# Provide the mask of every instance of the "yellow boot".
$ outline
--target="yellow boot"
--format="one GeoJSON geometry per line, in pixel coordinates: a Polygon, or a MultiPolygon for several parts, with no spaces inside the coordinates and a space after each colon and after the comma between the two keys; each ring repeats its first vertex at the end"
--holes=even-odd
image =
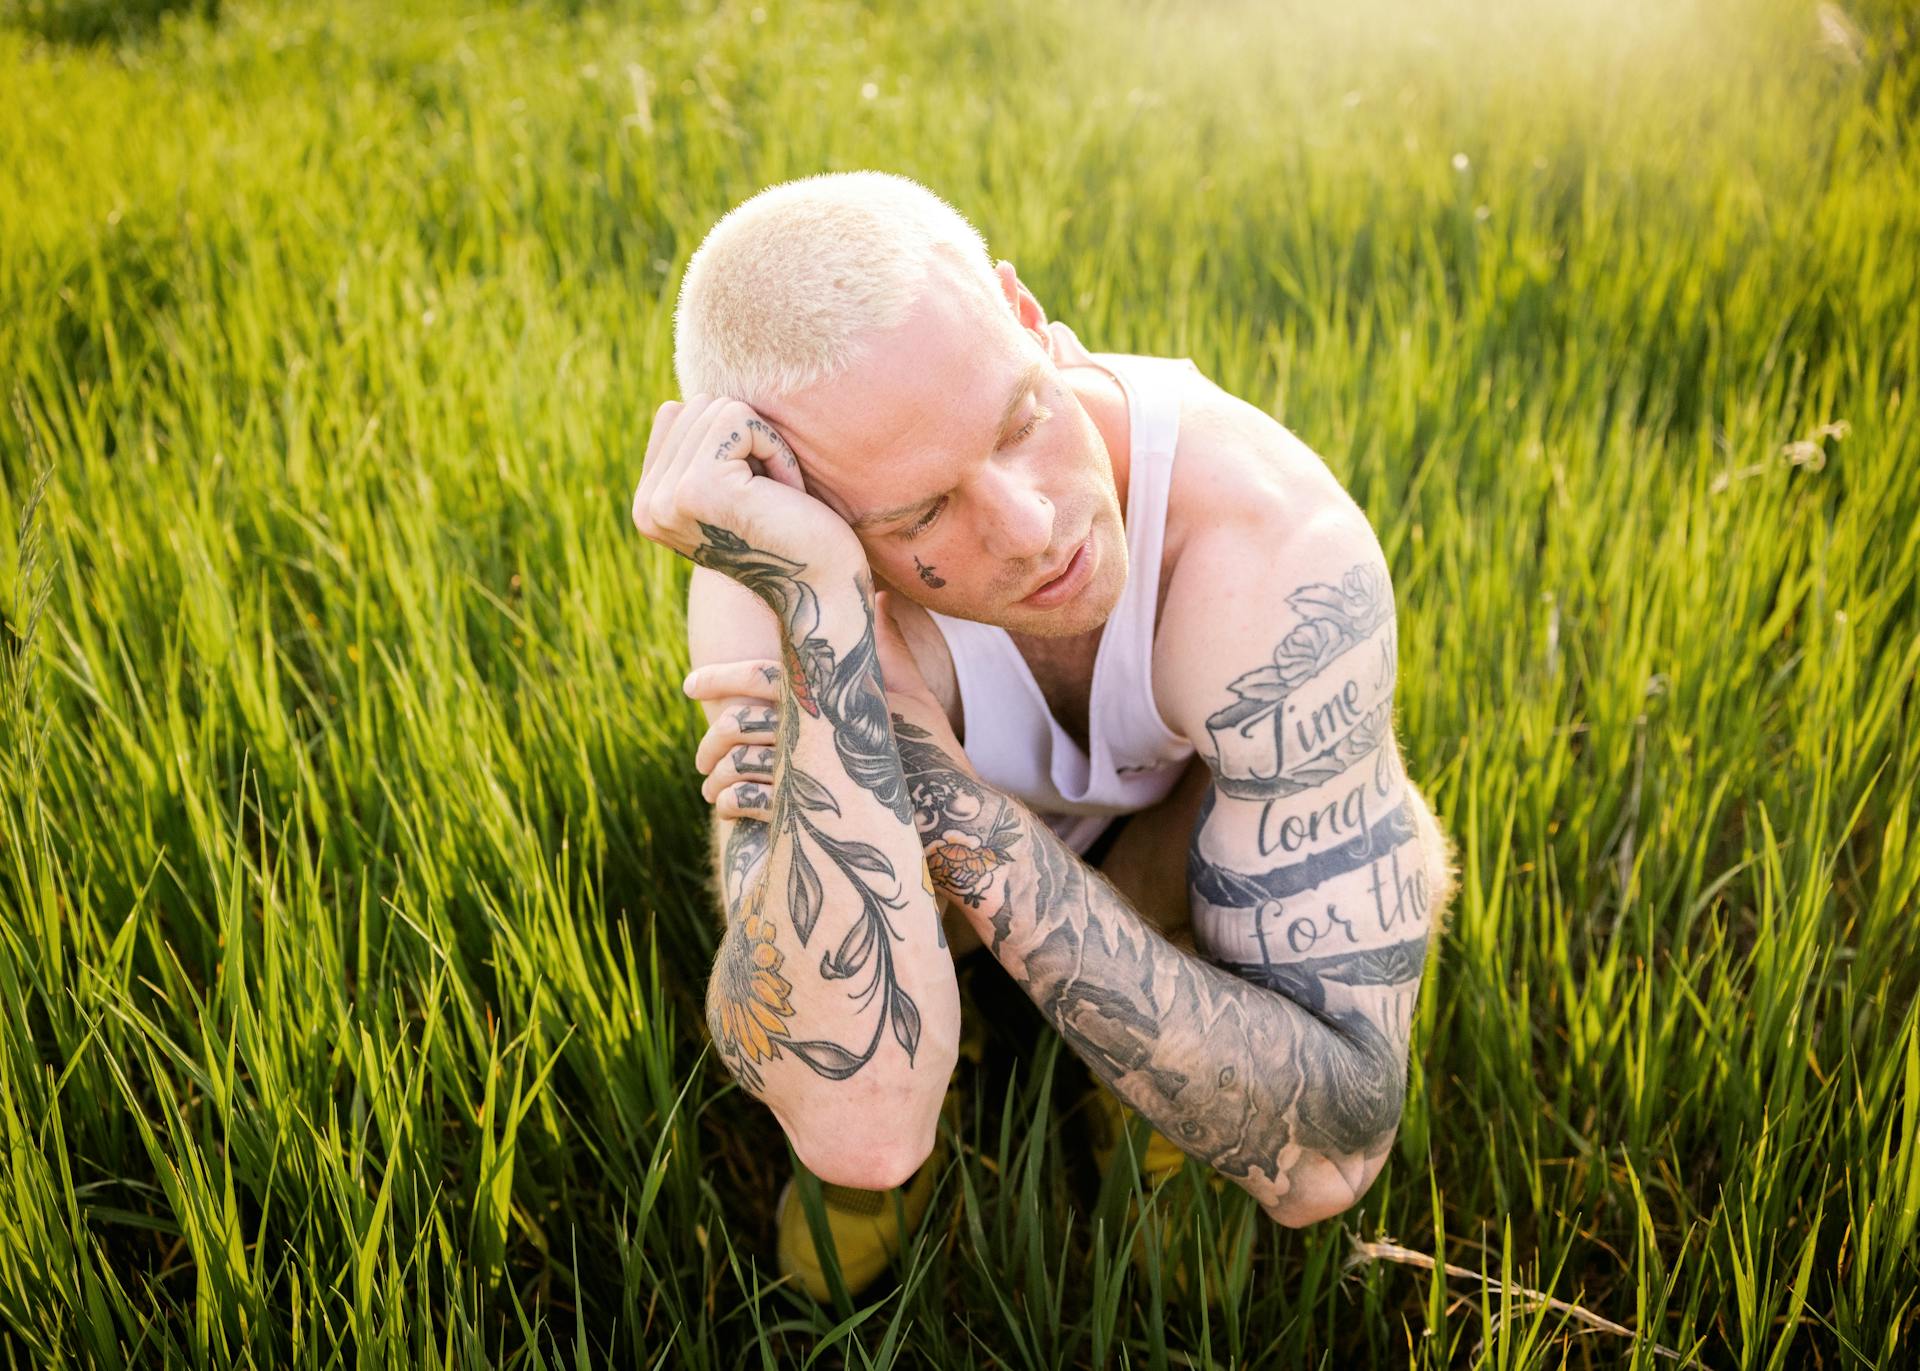
{"type": "MultiPolygon", "coordinates": [[[[945,1142],[938,1139],[928,1159],[908,1182],[891,1190],[875,1191],[821,1184],[827,1226],[846,1290],[856,1297],[873,1283],[902,1249],[903,1235],[917,1228],[929,1205],[946,1152],[945,1142]]],[[[818,1300],[826,1301],[831,1293],[795,1180],[790,1178],[777,1200],[777,1269],[818,1300]]],[[[941,1110],[949,1127],[957,1128],[961,1121],[961,1074],[970,1062],[977,1067],[984,1056],[985,1026],[967,994],[972,966],[963,963],[960,972],[963,1012],[960,1054],[941,1110]]]]}
{"type": "MultiPolygon", "coordinates": [[[[820,1185],[828,1228],[846,1289],[856,1297],[878,1278],[901,1249],[903,1233],[916,1229],[931,1199],[944,1147],[939,1144],[909,1182],[892,1190],[874,1191],[824,1184],[820,1185]]],[[[831,1288],[807,1221],[795,1179],[789,1179],[778,1200],[777,1237],[778,1269],[819,1301],[828,1300],[831,1288]]]]}

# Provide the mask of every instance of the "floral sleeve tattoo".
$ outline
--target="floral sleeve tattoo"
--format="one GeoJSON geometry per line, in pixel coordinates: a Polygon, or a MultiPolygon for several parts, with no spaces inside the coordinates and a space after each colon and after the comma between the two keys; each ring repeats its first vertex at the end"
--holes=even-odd
{"type": "Polygon", "coordinates": [[[894,972],[895,946],[903,937],[893,918],[909,903],[892,862],[881,849],[845,832],[843,809],[832,788],[792,759],[803,726],[814,719],[828,726],[845,777],[873,796],[903,824],[911,817],[904,779],[889,722],[876,650],[871,578],[856,576],[855,590],[866,612],[864,630],[847,653],[838,654],[822,632],[818,600],[799,563],[752,547],[731,532],[710,528],[695,561],[720,569],[755,590],[782,618],[784,670],[769,779],[773,794],[769,820],[736,819],[722,861],[728,922],[707,994],[709,1026],[721,1054],[742,1084],[757,1095],[765,1086],[758,1065],[790,1053],[824,1078],[846,1079],[874,1058],[889,1033],[912,1061],[922,1028],[918,1008],[894,972]],[[797,1035],[784,939],[806,950],[827,902],[829,884],[851,896],[859,912],[835,945],[821,951],[818,973],[826,981],[843,982],[858,1011],[873,1011],[872,1032],[856,1045],[797,1035]]]}

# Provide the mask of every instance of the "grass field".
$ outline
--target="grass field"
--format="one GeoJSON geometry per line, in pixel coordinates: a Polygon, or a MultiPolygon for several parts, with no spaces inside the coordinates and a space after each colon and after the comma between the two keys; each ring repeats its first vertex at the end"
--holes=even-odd
{"type": "MultiPolygon", "coordinates": [[[[1837,8],[1782,2],[969,3],[442,7],[233,1],[75,44],[53,0],[0,3],[0,1156],[0,1335],[10,1364],[885,1366],[1668,1366],[1656,1343],[1706,1367],[1902,1366],[1920,1344],[1920,834],[1920,601],[1920,18],[1900,0],[1837,8]],[[1396,577],[1402,646],[1399,724],[1410,768],[1462,845],[1462,893],[1422,999],[1407,1120],[1384,1176],[1343,1225],[1243,1224],[1135,1270],[1123,1194],[1095,1195],[1074,1109],[1083,1072],[1034,1017],[1002,1016],[997,1060],[898,1281],[825,1308],[772,1283],[770,1207],[789,1158],[774,1122],[705,1055],[700,1002],[712,938],[681,615],[686,566],[636,536],[625,512],[654,408],[672,395],[671,303],[685,260],[717,214],[768,181],[862,165],[914,174],[952,198],[1091,348],[1185,355],[1315,446],[1374,519],[1396,577]],[[1394,1242],[1491,1282],[1350,1257],[1353,1240],[1394,1242]],[[1542,1290],[1645,1335],[1596,1331],[1521,1292],[1542,1290]],[[1184,1261],[1214,1301],[1173,1286],[1184,1261]]],[[[1147,1211],[1199,1204],[1203,1229],[1251,1211],[1182,1176],[1147,1211]]]]}

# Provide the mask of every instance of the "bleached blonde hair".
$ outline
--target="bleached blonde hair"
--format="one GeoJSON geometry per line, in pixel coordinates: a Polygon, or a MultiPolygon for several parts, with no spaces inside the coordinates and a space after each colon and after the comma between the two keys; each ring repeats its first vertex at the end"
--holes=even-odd
{"type": "Polygon", "coordinates": [[[679,292],[675,321],[675,367],[683,398],[703,392],[763,405],[835,376],[854,360],[866,335],[901,324],[932,280],[941,257],[953,264],[962,282],[971,280],[996,295],[1000,292],[985,240],[968,220],[938,195],[913,180],[890,173],[861,171],[816,175],[768,187],[735,207],[714,225],[690,260],[679,292]]]}

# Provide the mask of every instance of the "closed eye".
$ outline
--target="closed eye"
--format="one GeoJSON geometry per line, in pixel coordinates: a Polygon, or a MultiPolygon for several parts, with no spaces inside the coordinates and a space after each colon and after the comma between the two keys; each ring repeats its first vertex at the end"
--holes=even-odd
{"type": "Polygon", "coordinates": [[[1036,407],[1036,412],[1022,427],[1009,437],[1004,445],[1008,447],[1015,446],[1029,435],[1042,419],[1050,417],[1050,411],[1043,407],[1036,407]]]}
{"type": "Polygon", "coordinates": [[[912,524],[899,530],[899,536],[905,539],[911,539],[920,535],[930,527],[947,502],[947,497],[942,496],[928,511],[912,524]]]}

